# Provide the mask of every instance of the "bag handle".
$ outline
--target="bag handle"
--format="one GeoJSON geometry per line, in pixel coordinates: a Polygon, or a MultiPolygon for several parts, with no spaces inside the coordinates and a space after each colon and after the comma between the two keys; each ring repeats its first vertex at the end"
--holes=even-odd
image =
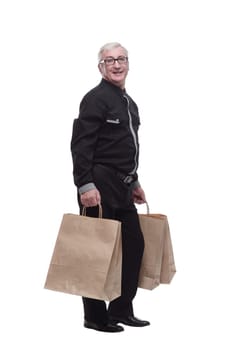
{"type": "MultiPolygon", "coordinates": [[[[102,211],[103,213],[102,208],[101,204],[98,205],[99,209],[98,218],[102,218],[102,211]]],[[[86,208],[87,207],[83,206],[82,211],[82,216],[86,216],[86,208]]]]}
{"type": "Polygon", "coordinates": [[[149,208],[149,206],[148,202],[145,202],[147,209],[147,214],[148,216],[150,212],[149,208]]]}

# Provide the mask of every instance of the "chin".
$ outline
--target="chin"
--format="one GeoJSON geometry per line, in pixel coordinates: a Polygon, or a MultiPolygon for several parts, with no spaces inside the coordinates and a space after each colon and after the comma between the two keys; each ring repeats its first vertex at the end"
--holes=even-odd
{"type": "Polygon", "coordinates": [[[125,80],[121,78],[119,78],[113,77],[112,82],[115,84],[119,84],[120,85],[124,84],[124,82],[125,80]]]}
{"type": "Polygon", "coordinates": [[[120,81],[112,81],[113,84],[121,88],[125,87],[124,86],[124,82],[120,81]]]}

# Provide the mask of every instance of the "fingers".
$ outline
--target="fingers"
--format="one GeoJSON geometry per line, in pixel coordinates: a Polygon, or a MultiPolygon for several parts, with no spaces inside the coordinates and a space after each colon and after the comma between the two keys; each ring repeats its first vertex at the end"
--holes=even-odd
{"type": "Polygon", "coordinates": [[[136,204],[142,204],[146,202],[146,199],[145,194],[142,188],[140,187],[134,189],[132,195],[133,193],[133,199],[136,204]]]}
{"type": "Polygon", "coordinates": [[[138,198],[134,199],[134,202],[137,204],[142,204],[146,203],[146,201],[142,199],[136,199],[138,198]]]}
{"type": "Polygon", "coordinates": [[[101,197],[100,196],[99,191],[95,190],[91,190],[91,191],[86,192],[81,195],[80,198],[82,205],[86,207],[93,207],[99,205],[101,201],[101,197]]]}
{"type": "Polygon", "coordinates": [[[146,199],[144,195],[135,195],[134,193],[133,198],[134,202],[137,204],[141,204],[146,203],[146,199]]]}

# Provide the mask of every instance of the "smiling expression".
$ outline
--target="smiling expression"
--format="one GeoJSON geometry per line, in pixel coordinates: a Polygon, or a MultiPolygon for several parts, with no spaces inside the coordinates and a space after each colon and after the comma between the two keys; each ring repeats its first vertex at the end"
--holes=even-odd
{"type": "MultiPolygon", "coordinates": [[[[120,64],[117,60],[111,65],[107,65],[103,62],[104,63],[99,63],[98,67],[101,73],[103,78],[107,80],[113,84],[123,89],[125,88],[125,82],[127,74],[128,74],[129,66],[128,62],[120,64]]],[[[112,48],[114,49],[104,51],[102,55],[102,60],[103,60],[109,57],[117,58],[120,56],[127,56],[127,54],[125,50],[120,46],[119,47],[112,48]]]]}

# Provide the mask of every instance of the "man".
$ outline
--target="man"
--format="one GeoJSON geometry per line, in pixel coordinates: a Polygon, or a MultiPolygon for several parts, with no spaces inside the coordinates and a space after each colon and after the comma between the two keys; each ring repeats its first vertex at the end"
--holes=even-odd
{"type": "Polygon", "coordinates": [[[80,104],[79,118],[74,120],[71,147],[73,167],[74,182],[78,189],[78,198],[80,209],[85,205],[87,216],[98,217],[98,206],[101,202],[104,217],[121,221],[122,225],[122,289],[121,296],[110,302],[107,308],[105,301],[83,297],[84,313],[84,326],[95,330],[109,332],[119,332],[125,329],[117,323],[138,327],[146,326],[151,323],[139,319],[134,316],[133,306],[132,302],[136,294],[140,267],[144,248],[144,243],[137,212],[134,202],[140,204],[146,201],[144,192],[139,183],[137,174],[139,150],[138,135],[138,128],[140,123],[137,106],[130,96],[125,92],[125,81],[129,70],[128,55],[127,51],[120,43],[108,43],[101,48],[98,56],[99,60],[98,68],[102,76],[101,83],[86,94],[80,104]]]}

